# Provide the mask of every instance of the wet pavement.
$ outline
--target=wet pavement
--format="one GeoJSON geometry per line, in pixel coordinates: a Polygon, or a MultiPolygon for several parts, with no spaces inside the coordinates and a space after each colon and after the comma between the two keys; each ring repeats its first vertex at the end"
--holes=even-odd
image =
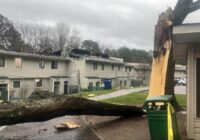
{"type": "MultiPolygon", "coordinates": [[[[131,117],[127,118],[110,116],[86,116],[86,119],[90,125],[96,132],[100,137],[104,138],[104,140],[150,140],[150,136],[149,131],[147,116],[139,117],[131,117]]],[[[178,123],[180,138],[180,140],[187,140],[186,129],[185,122],[186,124],[186,115],[184,114],[178,113],[176,114],[178,123]]]]}
{"type": "Polygon", "coordinates": [[[174,87],[175,93],[176,94],[181,94],[186,95],[186,86],[180,85],[178,85],[174,87]]]}
{"type": "Polygon", "coordinates": [[[63,117],[62,117],[43,122],[27,123],[20,124],[7,126],[7,127],[0,131],[0,140],[99,140],[98,136],[95,134],[93,132],[85,123],[82,118],[83,117],[73,116],[65,116],[63,117]],[[76,129],[72,130],[62,131],[58,131],[53,127],[56,125],[66,121],[73,121],[77,122],[81,124],[81,128],[76,129]]]}

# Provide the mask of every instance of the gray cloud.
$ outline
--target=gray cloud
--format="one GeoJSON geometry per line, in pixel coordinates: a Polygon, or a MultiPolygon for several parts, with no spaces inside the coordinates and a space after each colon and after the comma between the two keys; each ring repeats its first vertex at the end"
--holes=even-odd
{"type": "MultiPolygon", "coordinates": [[[[14,21],[18,21],[23,22],[23,21],[36,22],[53,25],[59,22],[63,22],[67,24],[80,30],[83,39],[93,39],[105,43],[112,44],[117,47],[125,44],[132,48],[140,48],[148,50],[153,48],[153,32],[159,13],[167,8],[167,7],[175,5],[176,1],[172,0],[72,0],[7,0],[0,0],[0,13],[6,16],[10,19],[14,21]]],[[[191,22],[200,20],[199,12],[195,12],[189,16],[186,20],[186,22],[191,22]]]]}

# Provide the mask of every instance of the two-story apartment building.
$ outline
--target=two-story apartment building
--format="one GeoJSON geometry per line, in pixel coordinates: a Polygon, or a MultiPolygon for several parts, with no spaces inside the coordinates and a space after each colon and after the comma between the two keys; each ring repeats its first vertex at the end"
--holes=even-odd
{"type": "MultiPolygon", "coordinates": [[[[132,63],[127,63],[123,62],[123,59],[111,57],[105,58],[95,56],[71,57],[71,58],[60,56],[48,56],[15,52],[5,51],[0,51],[0,96],[3,96],[5,91],[7,96],[4,98],[15,97],[26,97],[30,95],[33,91],[46,91],[51,92],[57,94],[61,94],[75,92],[79,90],[84,89],[97,90],[105,87],[104,81],[110,81],[113,88],[124,88],[134,86],[135,80],[141,81],[142,85],[149,85],[149,80],[151,68],[150,64],[132,63]]],[[[186,70],[184,66],[176,66],[175,77],[182,77],[186,70]]]]}
{"type": "Polygon", "coordinates": [[[175,79],[186,78],[186,73],[187,69],[186,71],[186,66],[182,65],[176,65],[175,68],[175,79]]]}
{"type": "Polygon", "coordinates": [[[26,97],[28,96],[34,91],[40,90],[45,91],[54,92],[55,94],[59,94],[68,93],[69,76],[68,69],[67,65],[65,64],[69,63],[69,59],[65,57],[47,56],[42,55],[30,54],[14,52],[4,51],[0,51],[0,92],[1,96],[5,96],[7,92],[8,97],[7,95],[5,98],[9,98],[22,96],[26,97]]]}
{"type": "Polygon", "coordinates": [[[102,58],[93,56],[89,56],[87,57],[75,58],[71,59],[70,64],[69,62],[71,70],[79,70],[80,74],[80,80],[81,88],[84,89],[88,89],[88,87],[99,88],[103,88],[104,86],[103,82],[105,81],[103,80],[110,80],[112,84],[112,87],[124,87],[128,86],[127,83],[127,76],[125,72],[124,65],[125,64],[121,61],[115,60],[116,59],[102,58]]]}
{"type": "Polygon", "coordinates": [[[134,86],[133,85],[132,81],[135,80],[141,81],[141,84],[144,85],[149,85],[150,76],[151,70],[151,65],[146,63],[125,63],[125,70],[127,73],[127,78],[128,76],[130,83],[131,81],[130,86],[134,86]]]}

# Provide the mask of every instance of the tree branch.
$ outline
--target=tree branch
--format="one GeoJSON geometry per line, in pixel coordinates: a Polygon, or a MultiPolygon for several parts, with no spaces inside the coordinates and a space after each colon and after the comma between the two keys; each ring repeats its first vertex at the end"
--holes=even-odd
{"type": "Polygon", "coordinates": [[[189,13],[189,7],[193,2],[193,0],[178,0],[178,1],[173,11],[174,11],[173,14],[174,14],[173,19],[173,25],[178,25],[182,24],[184,20],[187,16],[189,13]]]}
{"type": "Polygon", "coordinates": [[[192,3],[191,5],[190,3],[189,10],[190,13],[195,11],[199,9],[200,7],[200,0],[196,0],[198,1],[192,3]]]}

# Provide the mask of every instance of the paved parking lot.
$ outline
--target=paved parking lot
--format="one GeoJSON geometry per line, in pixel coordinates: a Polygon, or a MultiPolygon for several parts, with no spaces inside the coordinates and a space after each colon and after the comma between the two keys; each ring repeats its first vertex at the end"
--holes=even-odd
{"type": "Polygon", "coordinates": [[[42,122],[24,123],[13,125],[8,126],[4,127],[3,128],[0,132],[0,140],[99,140],[99,138],[93,132],[85,123],[80,116],[64,116],[62,117],[61,117],[42,122]],[[72,130],[64,131],[57,131],[54,127],[54,125],[57,125],[61,123],[66,121],[73,121],[77,122],[81,124],[81,128],[76,129],[72,130]]]}
{"type": "Polygon", "coordinates": [[[175,94],[186,94],[186,86],[178,85],[176,86],[175,87],[175,94]]]}

